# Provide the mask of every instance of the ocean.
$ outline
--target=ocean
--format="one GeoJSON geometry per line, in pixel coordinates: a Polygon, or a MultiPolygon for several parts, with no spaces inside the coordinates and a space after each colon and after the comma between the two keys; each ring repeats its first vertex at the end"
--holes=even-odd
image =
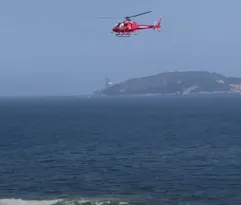
{"type": "Polygon", "coordinates": [[[54,98],[0,98],[0,205],[48,205],[52,204],[61,205],[69,204],[78,205],[117,205],[121,204],[142,205],[234,205],[241,204],[241,95],[202,95],[198,96],[168,96],[83,98],[72,97],[54,98]]]}

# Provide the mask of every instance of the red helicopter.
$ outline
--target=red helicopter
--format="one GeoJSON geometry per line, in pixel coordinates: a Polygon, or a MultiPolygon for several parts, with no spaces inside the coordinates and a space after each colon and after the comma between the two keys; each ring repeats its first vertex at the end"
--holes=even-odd
{"type": "MultiPolygon", "coordinates": [[[[149,12],[140,13],[136,15],[130,16],[125,17],[125,20],[116,24],[112,29],[112,33],[115,33],[116,36],[121,37],[129,37],[133,34],[137,35],[137,31],[147,29],[153,29],[159,31],[160,31],[161,23],[161,18],[159,18],[159,20],[152,25],[142,24],[137,24],[137,22],[131,20],[131,18],[146,14],[151,12],[152,11],[147,11],[149,12]]],[[[99,17],[102,18],[110,18],[108,17],[99,17]]]]}

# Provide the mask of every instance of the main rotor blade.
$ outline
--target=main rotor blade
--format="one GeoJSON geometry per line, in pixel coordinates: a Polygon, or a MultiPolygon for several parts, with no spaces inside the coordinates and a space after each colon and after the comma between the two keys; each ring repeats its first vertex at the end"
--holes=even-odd
{"type": "Polygon", "coordinates": [[[141,13],[131,16],[127,16],[126,18],[131,18],[135,17],[146,14],[151,12],[152,11],[149,11],[141,13]]]}

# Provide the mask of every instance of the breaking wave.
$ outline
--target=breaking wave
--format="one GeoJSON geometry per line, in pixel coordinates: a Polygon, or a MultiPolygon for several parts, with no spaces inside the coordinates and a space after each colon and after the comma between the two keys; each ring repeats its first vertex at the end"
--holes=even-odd
{"type": "Polygon", "coordinates": [[[11,198],[13,199],[8,198],[10,199],[0,199],[0,205],[171,205],[206,205],[210,203],[204,202],[182,202],[177,200],[177,201],[164,200],[153,202],[136,202],[138,201],[132,202],[128,202],[122,201],[115,199],[85,199],[81,198],[77,199],[62,199],[42,200],[30,200],[11,198]]]}
{"type": "Polygon", "coordinates": [[[123,202],[116,200],[111,200],[105,199],[107,200],[98,199],[100,200],[88,199],[63,199],[45,200],[31,200],[17,199],[14,198],[10,199],[0,199],[0,205],[123,205],[130,204],[127,202],[123,202]]]}

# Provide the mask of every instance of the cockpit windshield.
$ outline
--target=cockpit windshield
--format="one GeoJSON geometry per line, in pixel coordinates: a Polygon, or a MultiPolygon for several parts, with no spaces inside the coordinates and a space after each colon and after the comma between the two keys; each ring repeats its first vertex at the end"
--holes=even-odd
{"type": "Polygon", "coordinates": [[[121,23],[119,23],[114,26],[116,27],[120,27],[121,23]]]}

